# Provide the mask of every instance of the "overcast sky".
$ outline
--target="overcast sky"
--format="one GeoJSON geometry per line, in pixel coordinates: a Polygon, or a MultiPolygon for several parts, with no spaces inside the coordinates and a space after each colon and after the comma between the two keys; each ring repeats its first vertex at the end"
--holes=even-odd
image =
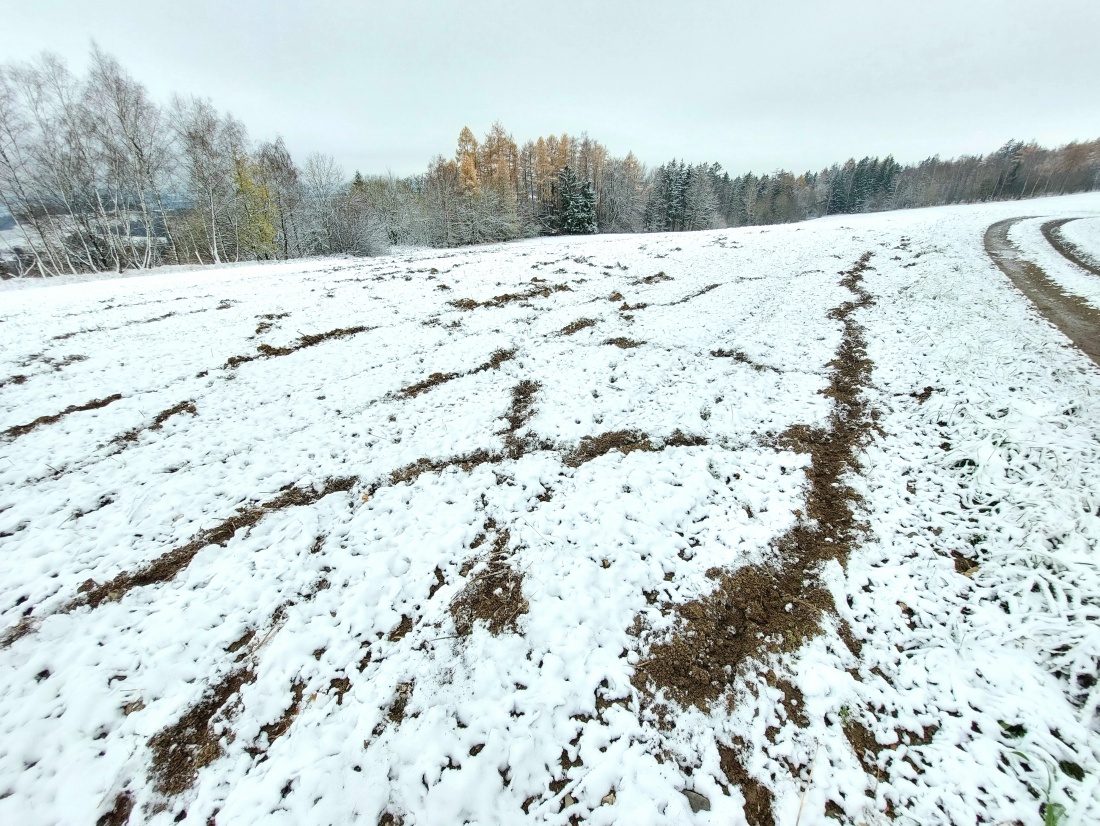
{"type": "Polygon", "coordinates": [[[1100,137],[1100,0],[729,0],[725,2],[624,0],[529,2],[522,0],[463,0],[459,2],[323,0],[143,0],[131,3],[84,0],[0,0],[1,60],[27,59],[48,48],[82,71],[93,38],[163,101],[173,92],[202,95],[244,121],[254,139],[282,135],[299,162],[312,150],[332,154],[348,171],[416,173],[436,154],[451,155],[461,126],[469,125],[479,137],[499,118],[519,143],[542,134],[586,131],[618,156],[632,149],[643,162],[656,165],[677,156],[689,161],[718,161],[730,172],[816,169],[851,156],[894,154],[900,161],[990,151],[1011,137],[1049,144],[1100,137]]]}

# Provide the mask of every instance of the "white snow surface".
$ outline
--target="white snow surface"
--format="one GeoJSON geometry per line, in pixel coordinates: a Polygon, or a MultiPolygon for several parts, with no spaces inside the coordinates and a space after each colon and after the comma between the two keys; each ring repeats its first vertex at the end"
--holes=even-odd
{"type": "Polygon", "coordinates": [[[1100,219],[1094,218],[1084,218],[1068,222],[1061,227],[1060,232],[1064,240],[1076,248],[1082,256],[1095,265],[1100,267],[1100,219]]]}
{"type": "MultiPolygon", "coordinates": [[[[0,824],[94,824],[125,793],[134,801],[129,823],[305,824],[394,823],[746,823],[742,794],[721,771],[718,745],[745,741],[744,769],[773,793],[776,824],[871,823],[1043,823],[1041,806],[1065,807],[1064,823],[1100,823],[1100,570],[1100,370],[1045,321],[987,258],[981,240],[990,223],[1013,215],[1100,216],[1100,195],[833,218],[796,225],[678,234],[552,239],[360,260],[321,260],[0,287],[0,382],[0,430],[5,431],[117,393],[121,399],[0,439],[0,629],[31,621],[33,630],[0,650],[0,824]],[[852,484],[867,533],[849,559],[822,572],[838,610],[804,648],[747,672],[710,711],[678,707],[659,725],[649,695],[631,682],[647,648],[631,631],[636,619],[672,629],[677,606],[711,591],[707,570],[758,564],[802,514],[808,456],[777,448],[775,437],[794,424],[823,425],[833,402],[823,394],[843,326],[829,311],[852,298],[837,274],[872,251],[863,285],[875,303],[856,312],[873,366],[866,398],[879,417],[852,484]],[[221,744],[187,791],[168,797],[154,788],[150,739],[198,704],[208,689],[244,666],[254,675],[214,720],[221,744]],[[356,477],[353,489],[269,513],[224,544],[204,546],[177,576],[69,611],[82,586],[135,570],[288,486],[320,490],[328,478],[356,477]],[[475,543],[490,519],[509,534],[509,566],[522,573],[527,609],[512,630],[458,637],[448,608],[488,549],[475,543]],[[543,445],[518,459],[445,470],[389,485],[389,473],[417,461],[503,448],[512,388],[525,379],[539,383],[525,433],[543,445]],[[562,458],[586,436],[634,428],[660,444],[678,430],[707,444],[602,456],[573,469],[562,458]],[[367,331],[230,368],[230,357],[293,344],[302,336],[361,326],[367,331]],[[538,278],[571,290],[468,311],[448,304],[540,287],[538,278]],[[802,691],[807,725],[788,719],[770,669],[802,691]],[[856,721],[872,731],[883,751],[858,756],[845,734],[856,721]],[[436,372],[462,374],[409,399],[396,393],[436,372]],[[295,705],[295,685],[302,697],[282,736],[264,730],[295,705]],[[189,400],[195,406],[148,430],[157,413],[189,400]],[[498,350],[516,351],[496,369],[471,372],[498,350]],[[835,632],[843,620],[862,644],[854,654],[835,632]],[[581,317],[597,323],[568,336],[558,331],[581,317]],[[693,812],[686,790],[704,796],[710,808],[693,812]],[[627,350],[604,343],[615,336],[645,343],[627,350]],[[978,564],[960,574],[954,553],[978,564]]],[[[1029,245],[1039,224],[1024,222],[1013,239],[1029,245]]]]}

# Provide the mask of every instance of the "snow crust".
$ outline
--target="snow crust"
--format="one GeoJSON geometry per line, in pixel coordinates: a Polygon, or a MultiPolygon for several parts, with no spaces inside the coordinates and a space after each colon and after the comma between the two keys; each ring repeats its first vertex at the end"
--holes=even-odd
{"type": "MultiPolygon", "coordinates": [[[[0,284],[0,377],[24,376],[0,388],[0,432],[119,392],[120,400],[72,414],[0,443],[0,624],[39,623],[0,653],[0,823],[94,823],[125,792],[135,801],[130,823],[377,823],[386,812],[408,823],[745,823],[742,792],[722,774],[718,744],[748,743],[745,771],[773,792],[776,823],[826,824],[887,822],[887,811],[919,823],[1043,822],[1040,804],[1065,806],[1067,824],[1100,820],[1100,629],[1100,371],[1032,308],[983,253],[982,235],[991,222],[1015,215],[1100,215],[1100,195],[829,218],[803,224],[685,234],[548,239],[454,251],[410,251],[380,259],[295,262],[92,279],[39,286],[0,284]],[[876,303],[855,315],[867,337],[877,429],[854,478],[867,537],[848,561],[823,572],[838,612],[806,647],[749,675],[714,709],[677,709],[663,725],[631,680],[646,651],[630,628],[643,611],[673,631],[676,614],[649,605],[680,605],[713,589],[706,570],[758,564],[802,512],[808,456],[779,448],[774,438],[794,424],[822,425],[833,403],[822,394],[842,332],[829,310],[852,298],[837,276],[867,250],[874,252],[864,284],[876,303]],[[149,741],[244,662],[255,672],[217,724],[221,751],[182,795],[156,792],[149,741]],[[83,585],[137,569],[246,507],[348,475],[360,480],[351,490],[270,513],[223,545],[206,545],[174,579],[68,611],[83,585]],[[473,547],[489,521],[510,532],[509,564],[522,573],[527,608],[514,631],[457,637],[448,608],[486,546],[473,547]],[[525,379],[540,383],[524,432],[543,446],[520,457],[389,484],[389,473],[415,462],[503,448],[512,388],[525,379]],[[573,468],[563,460],[583,437],[633,428],[660,444],[678,430],[707,444],[605,455],[573,468]],[[228,359],[328,331],[363,326],[367,331],[230,368],[228,359]],[[571,290],[467,311],[447,303],[516,293],[546,283],[571,290]],[[767,673],[774,669],[802,692],[807,726],[789,719],[767,673]],[[857,721],[884,747],[870,773],[845,734],[857,721]],[[408,399],[399,392],[436,373],[461,375],[408,399]],[[295,684],[302,696],[285,735],[264,732],[295,705],[295,684]],[[155,415],[186,400],[196,407],[148,429],[155,415]],[[862,643],[858,656],[834,633],[843,620],[862,643]],[[471,372],[501,349],[516,353],[496,369],[471,372]],[[685,790],[705,796],[710,810],[693,811],[685,790]],[[570,335],[559,332],[581,317],[597,323],[570,335]],[[604,343],[617,336],[644,343],[628,350],[604,343]]],[[[1066,288],[1096,302],[1095,284],[1059,269],[1033,221],[1021,222],[1012,238],[1066,288]]],[[[1075,244],[1099,224],[1094,218],[1065,225],[1075,244]]]]}

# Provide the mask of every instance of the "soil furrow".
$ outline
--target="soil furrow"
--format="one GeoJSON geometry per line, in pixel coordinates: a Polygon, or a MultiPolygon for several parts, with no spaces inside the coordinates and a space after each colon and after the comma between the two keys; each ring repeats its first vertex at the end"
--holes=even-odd
{"type": "Polygon", "coordinates": [[[357,327],[335,329],[324,333],[303,335],[293,344],[283,347],[276,347],[266,344],[259,345],[256,354],[229,357],[223,369],[233,369],[242,364],[263,359],[285,356],[316,345],[326,341],[340,339],[377,329],[377,327],[355,326],[357,327]]]}
{"type": "Polygon", "coordinates": [[[415,397],[435,387],[462,377],[477,374],[492,369],[498,369],[504,363],[515,358],[516,353],[515,349],[505,350],[501,349],[494,352],[486,362],[466,373],[433,373],[426,379],[408,386],[394,393],[392,397],[406,399],[415,397]]]}
{"type": "Polygon", "coordinates": [[[27,424],[12,427],[0,434],[1,437],[7,440],[11,440],[28,433],[44,425],[55,423],[64,417],[73,413],[93,410],[102,408],[122,398],[122,394],[114,394],[107,397],[93,400],[81,405],[73,405],[56,414],[43,416],[27,424]]]}
{"type": "Polygon", "coordinates": [[[182,571],[202,549],[211,545],[225,546],[241,529],[254,526],[267,514],[290,507],[310,505],[333,493],[349,491],[358,481],[354,476],[328,479],[319,491],[313,487],[289,488],[273,499],[256,506],[239,509],[236,515],[225,520],[213,528],[201,532],[189,542],[162,555],[148,565],[136,571],[121,573],[106,583],[99,585],[93,583],[85,592],[62,609],[67,612],[85,606],[96,608],[105,601],[116,601],[135,588],[170,581],[182,571]]]}
{"type": "Polygon", "coordinates": [[[521,293],[502,294],[481,302],[471,299],[460,299],[447,302],[452,306],[458,309],[470,311],[482,307],[500,307],[510,303],[521,302],[536,297],[545,298],[556,292],[571,291],[571,287],[565,284],[552,285],[536,287],[521,293]]]}
{"type": "MultiPolygon", "coordinates": [[[[870,379],[872,365],[867,357],[863,329],[852,316],[874,300],[861,284],[871,253],[865,253],[840,281],[857,296],[829,313],[843,325],[843,338],[833,361],[829,385],[821,392],[835,401],[826,428],[793,427],[779,439],[783,446],[810,454],[805,511],[797,524],[773,543],[774,559],[768,565],[743,567],[732,572],[714,568],[706,573],[718,585],[711,594],[678,607],[679,627],[672,637],[655,643],[635,674],[635,687],[649,694],[662,689],[670,700],[707,710],[726,693],[747,668],[758,667],[773,655],[794,650],[821,631],[821,617],[833,609],[832,597],[817,578],[822,564],[832,560],[844,561],[858,541],[860,527],[854,510],[860,498],[844,478],[860,469],[858,454],[872,427],[872,417],[862,394],[870,379]]],[[[753,826],[774,824],[769,793],[751,781],[740,767],[736,747],[722,746],[722,765],[730,780],[742,787],[750,803],[745,815],[753,826]]]]}
{"type": "Polygon", "coordinates": [[[135,428],[113,439],[113,443],[125,447],[127,443],[136,442],[142,432],[160,430],[169,418],[186,412],[194,416],[199,414],[193,400],[188,400],[179,403],[157,414],[149,425],[135,428]]]}

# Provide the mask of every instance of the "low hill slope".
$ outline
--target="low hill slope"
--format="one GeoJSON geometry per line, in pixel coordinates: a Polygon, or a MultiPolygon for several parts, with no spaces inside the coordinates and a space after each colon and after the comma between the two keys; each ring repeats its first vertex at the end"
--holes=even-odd
{"type": "Polygon", "coordinates": [[[1100,196],[831,218],[806,224],[688,234],[551,239],[454,251],[414,251],[382,259],[296,262],[7,289],[0,296],[0,815],[3,823],[420,823],[862,823],[1093,822],[1100,817],[1100,571],[1100,370],[1041,316],[988,259],[981,243],[988,225],[1012,216],[1100,216],[1100,196]]]}

